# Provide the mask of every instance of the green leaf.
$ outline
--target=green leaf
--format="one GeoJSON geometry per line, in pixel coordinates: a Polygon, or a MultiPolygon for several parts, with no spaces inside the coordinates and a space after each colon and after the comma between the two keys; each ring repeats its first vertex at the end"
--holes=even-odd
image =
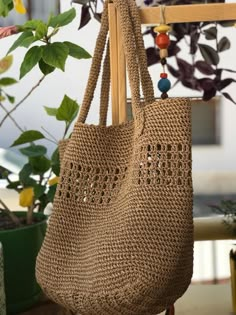
{"type": "Polygon", "coordinates": [[[34,193],[35,199],[37,199],[41,197],[44,193],[46,189],[46,186],[45,186],[38,184],[34,186],[34,193]]]}
{"type": "Polygon", "coordinates": [[[13,1],[11,0],[0,0],[0,16],[6,17],[8,15],[9,11],[11,11],[13,8],[13,1]]]}
{"type": "Polygon", "coordinates": [[[51,165],[53,173],[57,176],[59,176],[60,172],[60,165],[59,152],[58,147],[53,153],[51,159],[51,165]]]}
{"type": "Polygon", "coordinates": [[[56,192],[57,184],[50,186],[47,194],[47,198],[49,202],[53,202],[54,198],[56,192]]]}
{"type": "Polygon", "coordinates": [[[19,177],[20,181],[24,183],[31,174],[32,172],[32,168],[30,164],[28,163],[26,164],[25,164],[19,173],[19,177]]]}
{"type": "Polygon", "coordinates": [[[34,130],[30,130],[23,132],[14,142],[10,147],[18,145],[35,141],[41,139],[45,138],[43,134],[41,132],[34,130]]]}
{"type": "Polygon", "coordinates": [[[25,31],[27,32],[23,32],[13,44],[10,48],[7,53],[7,55],[14,50],[19,47],[23,47],[28,48],[35,40],[35,38],[32,32],[33,31],[25,31]]]}
{"type": "Polygon", "coordinates": [[[217,33],[217,29],[214,25],[213,27],[208,28],[210,29],[204,30],[205,39],[206,38],[207,40],[211,40],[216,39],[217,33]]]}
{"type": "Polygon", "coordinates": [[[9,189],[14,189],[19,188],[17,187],[21,185],[21,182],[19,181],[16,181],[12,182],[5,187],[9,189]]]}
{"type": "Polygon", "coordinates": [[[43,38],[47,33],[48,32],[48,28],[46,24],[45,23],[41,21],[38,25],[36,29],[35,36],[35,38],[39,40],[43,38]]]}
{"type": "Polygon", "coordinates": [[[42,156],[46,154],[47,152],[47,151],[46,147],[45,147],[41,145],[30,145],[30,146],[23,148],[20,149],[20,152],[24,155],[28,156],[29,157],[33,157],[42,156]]]}
{"type": "Polygon", "coordinates": [[[58,109],[56,108],[48,107],[44,106],[45,111],[46,111],[49,116],[55,116],[56,117],[58,109]]]}
{"type": "Polygon", "coordinates": [[[49,26],[54,27],[59,27],[64,26],[68,24],[75,18],[76,14],[76,12],[74,8],[73,8],[69,10],[51,18],[49,24],[49,26]]]}
{"type": "Polygon", "coordinates": [[[5,93],[6,96],[9,102],[13,104],[15,101],[15,97],[9,95],[5,93]]]}
{"type": "Polygon", "coordinates": [[[58,120],[67,122],[68,123],[72,122],[76,116],[78,112],[79,108],[79,106],[75,100],[73,100],[66,95],[65,95],[61,104],[59,108],[58,109],[56,117],[58,120]]]}
{"type": "Polygon", "coordinates": [[[80,59],[86,59],[91,58],[91,56],[86,50],[79,46],[70,42],[66,41],[64,43],[69,49],[69,55],[75,58],[80,59]]]}
{"type": "Polygon", "coordinates": [[[203,44],[198,44],[200,51],[203,57],[208,64],[210,64],[217,65],[219,62],[219,56],[216,50],[215,50],[210,46],[203,44]]]}
{"type": "Polygon", "coordinates": [[[47,75],[51,73],[55,70],[55,67],[53,67],[45,63],[42,58],[39,61],[39,67],[41,71],[44,75],[47,75]]]}
{"type": "Polygon", "coordinates": [[[42,47],[40,46],[35,46],[31,48],[30,48],[28,52],[26,54],[20,68],[20,79],[26,75],[39,61],[41,59],[42,53],[42,47]]]}
{"type": "Polygon", "coordinates": [[[18,82],[14,79],[9,77],[5,77],[5,78],[0,79],[0,86],[7,86],[12,85],[18,82]]]}
{"type": "Polygon", "coordinates": [[[33,174],[36,174],[41,175],[48,171],[50,168],[51,164],[49,158],[48,160],[45,156],[42,156],[38,157],[30,157],[29,160],[31,167],[32,165],[33,174]]]}
{"type": "Polygon", "coordinates": [[[231,44],[228,38],[226,37],[222,37],[220,41],[219,42],[217,47],[219,52],[225,51],[226,50],[230,48],[231,46],[231,44]]]}
{"type": "Polygon", "coordinates": [[[9,56],[6,56],[0,60],[0,74],[2,74],[6,72],[11,66],[13,61],[13,56],[11,55],[7,55],[9,56]]]}
{"type": "Polygon", "coordinates": [[[43,23],[44,25],[44,22],[42,20],[38,19],[32,19],[34,20],[30,20],[25,23],[22,25],[20,27],[21,30],[31,30],[35,31],[39,25],[43,23]]]}
{"type": "Polygon", "coordinates": [[[24,187],[34,186],[36,183],[36,181],[32,178],[29,176],[31,175],[33,170],[30,164],[28,163],[24,165],[19,174],[19,178],[21,183],[22,183],[24,187]]]}
{"type": "Polygon", "coordinates": [[[69,49],[65,44],[57,42],[50,44],[43,46],[43,52],[42,57],[44,62],[49,65],[53,67],[61,69],[63,71],[64,71],[65,63],[69,53],[69,49]]]}

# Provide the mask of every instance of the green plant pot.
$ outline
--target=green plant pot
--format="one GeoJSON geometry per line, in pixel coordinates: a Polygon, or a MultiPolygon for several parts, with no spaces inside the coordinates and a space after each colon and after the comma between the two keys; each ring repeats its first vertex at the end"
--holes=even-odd
{"type": "MultiPolygon", "coordinates": [[[[46,230],[47,223],[46,222],[47,217],[40,213],[35,213],[35,217],[41,221],[29,226],[15,229],[0,231],[0,241],[3,246],[4,268],[5,287],[6,299],[7,314],[13,314],[27,310],[39,300],[41,294],[41,290],[35,279],[35,266],[36,258],[42,244],[46,230]]],[[[25,216],[26,212],[17,212],[15,214],[20,217],[25,216]]]]}

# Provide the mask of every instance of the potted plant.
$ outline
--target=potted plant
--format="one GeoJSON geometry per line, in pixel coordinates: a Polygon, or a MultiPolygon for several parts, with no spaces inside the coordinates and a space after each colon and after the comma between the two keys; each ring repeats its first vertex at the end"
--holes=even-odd
{"type": "MultiPolygon", "coordinates": [[[[58,147],[58,140],[45,130],[24,130],[12,116],[12,112],[18,108],[33,92],[40,83],[57,68],[64,71],[65,62],[69,56],[79,59],[91,58],[90,54],[81,47],[68,41],[61,42],[53,41],[55,34],[65,25],[69,24],[76,16],[74,8],[55,16],[51,15],[47,22],[40,20],[29,20],[23,25],[0,28],[0,37],[5,37],[13,34],[21,33],[10,48],[6,57],[0,59],[0,108],[5,111],[5,115],[0,122],[0,127],[7,119],[11,119],[21,133],[11,146],[20,146],[19,152],[26,157],[26,162],[15,179],[8,170],[3,170],[1,176],[8,182],[7,189],[14,189],[19,195],[19,204],[27,211],[11,211],[16,209],[9,209],[4,200],[0,200],[0,241],[3,246],[4,268],[7,314],[16,313],[28,309],[39,299],[41,291],[35,279],[35,260],[42,243],[45,234],[47,223],[47,217],[44,213],[45,208],[52,207],[60,170],[60,165],[58,147]],[[10,67],[14,58],[9,54],[18,47],[26,47],[27,51],[20,67],[20,80],[37,65],[44,75],[37,84],[16,105],[14,97],[7,93],[6,87],[17,83],[16,79],[4,76],[6,72],[10,67]],[[47,145],[37,143],[41,140],[46,140],[54,143],[54,150],[52,154],[48,153],[47,145]],[[4,102],[12,103],[12,109],[8,110],[4,102]]],[[[76,101],[65,95],[59,107],[45,107],[45,113],[60,122],[64,123],[64,130],[63,139],[69,137],[71,125],[78,113],[79,106],[76,101]]],[[[15,8],[20,13],[26,13],[22,1],[9,0],[0,6],[0,15],[6,16],[11,9],[15,8]]]]}

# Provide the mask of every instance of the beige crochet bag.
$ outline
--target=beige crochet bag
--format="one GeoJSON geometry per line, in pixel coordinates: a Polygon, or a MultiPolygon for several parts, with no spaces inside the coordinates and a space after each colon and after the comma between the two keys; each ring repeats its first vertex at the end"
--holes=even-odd
{"type": "Polygon", "coordinates": [[[97,41],[89,79],[81,111],[70,140],[64,151],[61,167],[60,181],[54,202],[54,208],[49,224],[46,237],[37,260],[37,279],[46,294],[56,302],[81,315],[149,315],[159,313],[175,302],[186,290],[190,282],[192,274],[193,248],[192,195],[191,162],[191,144],[190,105],[188,100],[179,98],[154,101],[153,88],[148,72],[137,7],[132,0],[113,0],[121,16],[121,26],[132,97],[132,107],[134,120],[115,126],[106,126],[107,107],[109,95],[109,48],[104,62],[99,126],[85,124],[99,73],[108,33],[108,2],[104,6],[101,28],[97,41]],[[139,88],[141,78],[145,102],[141,103],[139,88]]]}

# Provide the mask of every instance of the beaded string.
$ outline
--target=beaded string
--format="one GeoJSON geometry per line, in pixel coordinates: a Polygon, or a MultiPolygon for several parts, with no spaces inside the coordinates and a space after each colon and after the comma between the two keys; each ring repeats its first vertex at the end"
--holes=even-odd
{"type": "Polygon", "coordinates": [[[170,26],[166,24],[165,15],[165,5],[161,5],[160,8],[160,25],[159,25],[154,28],[154,32],[158,34],[157,35],[155,39],[156,45],[159,47],[160,51],[160,61],[163,68],[163,72],[160,75],[160,79],[157,84],[158,88],[162,93],[160,98],[164,99],[168,98],[168,96],[167,92],[170,90],[171,86],[170,80],[168,79],[168,75],[166,72],[166,63],[167,63],[166,59],[168,56],[168,51],[167,49],[170,43],[170,39],[167,33],[171,30],[170,26]]]}

